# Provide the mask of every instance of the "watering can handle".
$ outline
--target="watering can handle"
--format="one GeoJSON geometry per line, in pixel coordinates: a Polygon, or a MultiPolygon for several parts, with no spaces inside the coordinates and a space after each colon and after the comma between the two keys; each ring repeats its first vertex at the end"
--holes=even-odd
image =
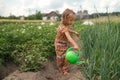
{"type": "Polygon", "coordinates": [[[71,47],[67,49],[67,52],[73,50],[74,48],[75,47],[71,47]]]}
{"type": "MultiPolygon", "coordinates": [[[[67,53],[68,52],[74,49],[74,47],[71,47],[67,49],[67,53]]],[[[80,52],[81,53],[79,49],[77,53],[78,53],[78,56],[80,56],[80,52]]]]}

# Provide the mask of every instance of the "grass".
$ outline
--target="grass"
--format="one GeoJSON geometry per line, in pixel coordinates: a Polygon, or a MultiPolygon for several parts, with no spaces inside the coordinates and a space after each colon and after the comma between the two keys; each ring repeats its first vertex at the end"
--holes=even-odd
{"type": "Polygon", "coordinates": [[[95,24],[92,26],[88,26],[88,27],[83,29],[80,34],[81,34],[84,46],[83,47],[86,60],[88,60],[89,64],[85,66],[85,72],[89,80],[96,80],[94,79],[101,80],[119,80],[120,78],[120,60],[119,62],[120,56],[120,47],[119,43],[120,45],[119,39],[120,41],[120,23],[116,24],[116,23],[107,22],[109,23],[103,23],[95,24]]]}
{"type": "MultiPolygon", "coordinates": [[[[101,17],[90,19],[86,19],[82,21],[88,20],[93,22],[102,23],[108,22],[108,16],[104,16],[106,17],[101,17]]],[[[109,15],[109,17],[110,21],[116,23],[120,22],[120,15],[118,16],[113,16],[109,15]]]]}
{"type": "Polygon", "coordinates": [[[47,20],[24,20],[12,19],[0,19],[0,22],[37,22],[35,23],[44,22],[55,22],[57,21],[47,20]]]}

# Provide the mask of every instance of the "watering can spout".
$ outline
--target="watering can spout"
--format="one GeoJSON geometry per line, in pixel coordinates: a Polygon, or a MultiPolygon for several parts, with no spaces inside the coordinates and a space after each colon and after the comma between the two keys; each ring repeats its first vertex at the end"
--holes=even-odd
{"type": "Polygon", "coordinates": [[[77,61],[79,62],[74,63],[78,65],[83,64],[86,62],[84,61],[77,61]]]}

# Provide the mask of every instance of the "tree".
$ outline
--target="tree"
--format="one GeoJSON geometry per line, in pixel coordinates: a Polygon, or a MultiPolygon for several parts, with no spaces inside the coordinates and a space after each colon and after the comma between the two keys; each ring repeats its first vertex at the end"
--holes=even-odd
{"type": "Polygon", "coordinates": [[[8,15],[8,19],[17,19],[19,18],[14,15],[12,14],[11,13],[9,17],[8,15]]]}
{"type": "Polygon", "coordinates": [[[34,15],[30,15],[26,18],[30,20],[35,20],[35,16],[34,15]]]}
{"type": "Polygon", "coordinates": [[[36,13],[28,16],[27,19],[34,20],[42,20],[42,16],[41,12],[36,10],[36,13]]]}
{"type": "Polygon", "coordinates": [[[35,16],[37,20],[42,20],[42,16],[41,12],[36,10],[36,12],[35,16]]]}

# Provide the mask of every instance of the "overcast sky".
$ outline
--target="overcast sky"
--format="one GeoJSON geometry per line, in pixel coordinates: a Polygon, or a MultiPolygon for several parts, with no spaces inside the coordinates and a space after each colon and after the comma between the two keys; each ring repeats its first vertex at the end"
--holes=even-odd
{"type": "Polygon", "coordinates": [[[9,16],[11,14],[18,16],[24,15],[27,16],[27,15],[35,13],[36,10],[40,10],[43,13],[50,13],[48,12],[57,10],[61,13],[67,8],[69,8],[75,11],[76,13],[79,10],[88,10],[89,15],[90,14],[96,12],[104,12],[108,11],[105,9],[108,8],[109,12],[118,11],[120,12],[120,0],[0,0],[0,16],[9,16]]]}

